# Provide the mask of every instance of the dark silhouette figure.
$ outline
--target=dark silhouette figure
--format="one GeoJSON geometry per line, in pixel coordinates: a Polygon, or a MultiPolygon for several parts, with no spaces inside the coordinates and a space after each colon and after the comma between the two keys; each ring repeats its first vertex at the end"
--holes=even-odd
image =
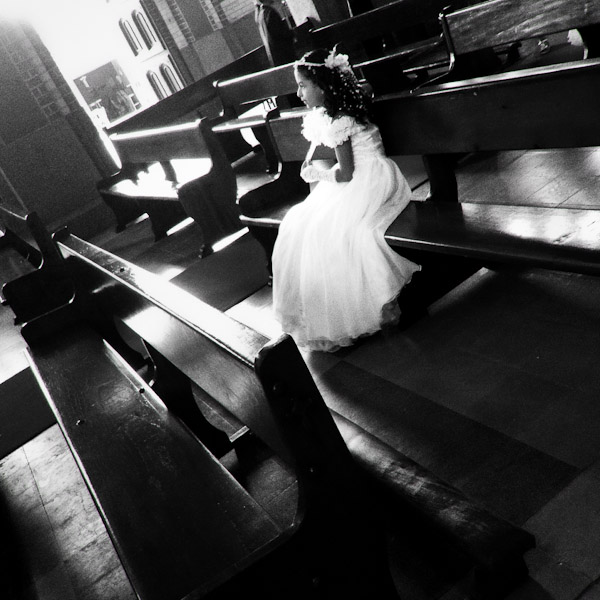
{"type": "Polygon", "coordinates": [[[276,66],[293,62],[296,58],[294,50],[294,38],[292,30],[286,21],[275,7],[278,2],[275,0],[258,0],[256,4],[255,13],[255,20],[264,46],[269,60],[272,66],[276,66]]]}

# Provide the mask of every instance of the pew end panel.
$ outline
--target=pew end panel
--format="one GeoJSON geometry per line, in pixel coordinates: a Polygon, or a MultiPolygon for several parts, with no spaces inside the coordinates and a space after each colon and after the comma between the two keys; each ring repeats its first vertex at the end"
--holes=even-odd
{"type": "Polygon", "coordinates": [[[64,268],[62,258],[45,225],[37,213],[18,214],[0,205],[0,220],[6,228],[6,242],[27,259],[32,264],[32,270],[10,281],[2,282],[1,296],[3,304],[11,307],[15,317],[15,323],[21,323],[69,302],[73,297],[74,289],[71,281],[64,268]]]}
{"type": "Polygon", "coordinates": [[[208,249],[215,241],[239,229],[235,204],[237,186],[232,166],[207,120],[200,120],[172,126],[113,134],[110,138],[122,161],[122,169],[118,174],[99,183],[98,188],[104,200],[114,212],[117,219],[117,230],[121,230],[132,219],[146,212],[150,217],[155,238],[159,239],[165,236],[169,228],[189,216],[198,223],[206,235],[205,245],[208,249]]]}

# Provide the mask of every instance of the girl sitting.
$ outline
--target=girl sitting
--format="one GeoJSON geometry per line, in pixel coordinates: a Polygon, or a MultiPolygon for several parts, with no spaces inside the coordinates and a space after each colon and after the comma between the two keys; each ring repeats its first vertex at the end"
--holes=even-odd
{"type": "Polygon", "coordinates": [[[309,183],[319,182],[305,200],[291,209],[281,223],[273,254],[273,296],[274,312],[284,331],[293,337],[298,346],[316,350],[333,351],[352,344],[357,338],[375,333],[387,325],[397,323],[400,315],[397,299],[402,288],[420,267],[395,253],[384,240],[384,233],[391,223],[409,203],[411,190],[396,164],[385,155],[378,128],[369,119],[368,98],[351,69],[346,55],[315,49],[295,63],[295,76],[298,87],[297,95],[311,111],[303,120],[303,135],[312,143],[301,169],[301,177],[309,183]],[[334,148],[337,162],[331,169],[322,169],[312,163],[312,154],[319,143],[334,148]]]}

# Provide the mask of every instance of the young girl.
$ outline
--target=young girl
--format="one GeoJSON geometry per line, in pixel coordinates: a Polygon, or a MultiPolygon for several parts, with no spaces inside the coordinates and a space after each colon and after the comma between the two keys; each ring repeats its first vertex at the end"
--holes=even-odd
{"type": "Polygon", "coordinates": [[[273,254],[273,300],[275,314],[285,332],[290,334],[299,346],[317,350],[333,351],[352,344],[357,338],[374,333],[386,325],[396,323],[400,315],[397,298],[402,288],[420,267],[396,254],[385,241],[383,233],[409,202],[411,190],[396,164],[385,155],[379,131],[369,120],[367,98],[349,65],[347,56],[324,50],[313,50],[294,65],[299,98],[312,110],[303,120],[303,135],[312,143],[300,175],[307,182],[319,182],[305,200],[291,209],[281,224],[273,254]],[[319,143],[335,149],[337,163],[330,169],[320,168],[312,163],[312,154],[319,143]]]}

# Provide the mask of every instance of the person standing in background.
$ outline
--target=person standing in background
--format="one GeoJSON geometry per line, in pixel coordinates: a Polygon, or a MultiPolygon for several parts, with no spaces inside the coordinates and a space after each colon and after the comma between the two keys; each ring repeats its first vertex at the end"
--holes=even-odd
{"type": "MultiPolygon", "coordinates": [[[[256,0],[255,9],[255,21],[269,61],[272,67],[292,63],[296,60],[293,31],[286,17],[282,0],[256,0]]],[[[263,149],[267,163],[267,173],[277,173],[279,169],[278,161],[270,140],[264,129],[259,128],[254,130],[254,134],[263,149]]],[[[287,108],[301,106],[295,94],[277,97],[275,101],[278,108],[287,108]]],[[[267,101],[267,107],[274,108],[271,101],[267,101]]]]}
{"type": "Polygon", "coordinates": [[[294,48],[294,41],[293,32],[283,14],[283,9],[279,0],[257,0],[255,10],[255,21],[269,60],[272,66],[276,66],[294,62],[296,58],[294,48]]]}

